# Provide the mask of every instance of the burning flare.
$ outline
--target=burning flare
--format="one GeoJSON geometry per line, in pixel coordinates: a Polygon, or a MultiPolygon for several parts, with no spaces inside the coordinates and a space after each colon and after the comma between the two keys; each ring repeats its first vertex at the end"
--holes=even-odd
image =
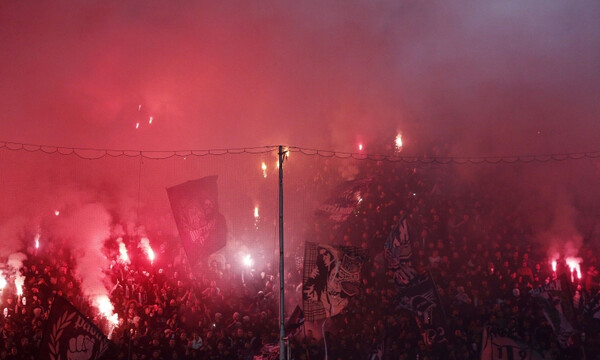
{"type": "Polygon", "coordinates": [[[403,145],[402,140],[402,135],[399,133],[398,133],[395,139],[395,143],[396,151],[400,151],[403,145]]]}
{"type": "Polygon", "coordinates": [[[243,265],[249,268],[250,267],[252,266],[253,262],[253,260],[250,254],[248,254],[244,256],[242,260],[243,265]]]}
{"type": "Polygon", "coordinates": [[[260,222],[259,207],[257,206],[255,206],[254,211],[254,226],[256,230],[258,230],[259,220],[260,222]]]}
{"type": "Polygon", "coordinates": [[[25,278],[21,276],[16,276],[14,282],[16,289],[18,297],[23,295],[23,286],[25,278]]]}
{"type": "Polygon", "coordinates": [[[99,311],[102,316],[104,317],[114,326],[118,325],[118,314],[114,313],[113,314],[114,308],[107,295],[99,295],[94,299],[95,305],[99,311]]]}
{"type": "Polygon", "coordinates": [[[267,166],[265,162],[262,162],[261,164],[262,174],[263,172],[263,177],[266,178],[267,176],[267,166]]]}
{"type": "Polygon", "coordinates": [[[7,283],[6,279],[5,279],[4,275],[0,270],[0,291],[2,290],[6,287],[7,283]]]}
{"type": "Polygon", "coordinates": [[[149,243],[149,239],[145,237],[143,237],[137,247],[142,249],[142,250],[147,256],[151,263],[152,265],[155,259],[155,254],[149,243]]]}
{"type": "Polygon", "coordinates": [[[130,264],[130,258],[129,258],[127,249],[121,238],[117,238],[117,242],[119,246],[119,256],[118,261],[124,264],[130,264]]]}
{"type": "Polygon", "coordinates": [[[35,236],[34,240],[35,242],[35,248],[38,249],[39,249],[40,242],[39,244],[40,236],[40,235],[38,232],[35,236]]]}
{"type": "Polygon", "coordinates": [[[571,281],[574,281],[574,276],[576,276],[579,281],[582,277],[581,271],[580,264],[582,260],[581,258],[569,257],[567,257],[565,261],[566,263],[569,267],[571,274],[571,281]]]}

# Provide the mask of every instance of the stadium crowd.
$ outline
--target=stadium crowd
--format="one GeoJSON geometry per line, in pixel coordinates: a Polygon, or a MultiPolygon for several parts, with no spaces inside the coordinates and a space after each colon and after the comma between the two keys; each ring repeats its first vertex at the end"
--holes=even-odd
{"type": "MultiPolygon", "coordinates": [[[[317,360],[327,358],[336,360],[371,359],[378,353],[384,359],[479,359],[482,346],[482,333],[486,326],[497,328],[537,350],[549,359],[600,359],[600,321],[589,308],[595,302],[599,282],[597,249],[585,241],[577,254],[582,260],[582,279],[573,278],[571,293],[576,332],[563,347],[530,291],[555,278],[547,249],[537,243],[529,223],[487,189],[485,184],[471,184],[461,187],[439,181],[438,169],[367,161],[360,170],[374,180],[355,211],[346,222],[333,224],[324,219],[316,220],[313,227],[307,227],[304,237],[318,243],[336,243],[367,248],[369,259],[362,269],[362,284],[359,295],[351,298],[343,313],[327,320],[323,339],[320,324],[309,323],[289,336],[291,358],[317,360]],[[444,334],[434,343],[424,340],[417,320],[410,311],[393,307],[398,291],[386,267],[383,245],[393,225],[404,216],[408,219],[413,249],[413,263],[419,272],[432,274],[445,315],[444,334]]],[[[106,359],[244,359],[253,359],[266,344],[277,343],[279,338],[279,280],[276,267],[269,254],[256,262],[255,269],[242,274],[225,261],[211,261],[203,271],[194,273],[187,267],[176,242],[165,240],[155,265],[134,256],[130,264],[113,262],[109,275],[115,285],[110,296],[120,321],[111,334],[113,346],[106,359]]],[[[103,323],[82,293],[80,284],[73,271],[76,258],[55,239],[38,252],[31,248],[21,271],[25,279],[23,294],[19,296],[7,287],[2,293],[0,323],[0,359],[36,359],[54,294],[62,295],[97,323],[103,323]]],[[[286,310],[289,314],[301,301],[303,241],[296,241],[286,248],[286,310]]],[[[323,185],[333,177],[321,172],[312,185],[323,185]]],[[[300,186],[293,191],[300,193],[305,190],[300,186]]],[[[557,272],[568,273],[564,265],[557,272]]]]}

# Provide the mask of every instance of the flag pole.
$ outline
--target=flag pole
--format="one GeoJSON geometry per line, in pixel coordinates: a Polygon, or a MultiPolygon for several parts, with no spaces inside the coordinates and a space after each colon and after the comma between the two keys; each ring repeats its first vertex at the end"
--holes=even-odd
{"type": "Polygon", "coordinates": [[[325,325],[327,318],[325,318],[322,324],[322,334],[324,342],[325,354],[325,360],[328,360],[328,353],[326,337],[325,332],[325,325]]]}
{"type": "Polygon", "coordinates": [[[284,154],[283,147],[279,144],[278,153],[279,175],[279,253],[280,257],[279,262],[280,290],[280,360],[285,360],[286,356],[285,348],[284,311],[284,249],[283,251],[284,243],[284,236],[283,205],[283,166],[284,154]]]}

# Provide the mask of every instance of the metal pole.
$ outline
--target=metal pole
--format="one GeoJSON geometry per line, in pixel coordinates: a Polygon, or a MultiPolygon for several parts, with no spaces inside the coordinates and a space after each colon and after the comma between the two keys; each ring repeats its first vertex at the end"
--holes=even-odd
{"type": "Polygon", "coordinates": [[[283,204],[283,165],[284,155],[283,148],[280,144],[278,153],[279,167],[279,244],[280,262],[279,266],[280,286],[280,360],[285,360],[285,332],[284,328],[285,324],[284,311],[284,280],[285,276],[284,271],[284,235],[283,204]]]}

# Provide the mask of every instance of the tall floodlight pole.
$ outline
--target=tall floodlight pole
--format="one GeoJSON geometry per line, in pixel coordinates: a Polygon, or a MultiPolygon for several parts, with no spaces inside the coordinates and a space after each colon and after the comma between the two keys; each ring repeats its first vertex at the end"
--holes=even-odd
{"type": "Polygon", "coordinates": [[[279,263],[280,289],[280,360],[285,360],[285,332],[284,328],[285,324],[284,311],[284,235],[283,206],[283,167],[284,153],[283,148],[280,144],[278,151],[279,177],[279,252],[280,256],[279,263]]]}

